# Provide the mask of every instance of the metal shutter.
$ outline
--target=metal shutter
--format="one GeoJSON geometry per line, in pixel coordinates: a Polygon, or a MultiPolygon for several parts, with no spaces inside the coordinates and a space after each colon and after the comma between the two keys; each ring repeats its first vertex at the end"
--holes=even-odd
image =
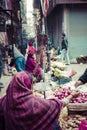
{"type": "Polygon", "coordinates": [[[75,7],[73,7],[69,9],[69,13],[68,26],[69,41],[70,55],[71,58],[74,58],[80,55],[87,55],[87,8],[85,8],[79,7],[81,8],[75,7]]]}

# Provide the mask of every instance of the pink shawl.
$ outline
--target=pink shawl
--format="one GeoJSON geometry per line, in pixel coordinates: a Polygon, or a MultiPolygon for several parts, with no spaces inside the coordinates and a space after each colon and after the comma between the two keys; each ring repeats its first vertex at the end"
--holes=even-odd
{"type": "MultiPolygon", "coordinates": [[[[36,65],[36,62],[32,56],[31,57],[29,53],[26,61],[26,69],[29,73],[33,73],[35,69],[36,65]]],[[[41,76],[42,75],[41,72],[41,67],[38,65],[36,69],[35,75],[37,76],[41,76]]]]}
{"type": "Polygon", "coordinates": [[[29,42],[28,54],[31,53],[36,53],[37,50],[36,49],[32,44],[32,42],[29,42]]]}
{"type": "MultiPolygon", "coordinates": [[[[19,72],[14,75],[14,76],[8,87],[6,95],[4,98],[5,99],[0,99],[0,115],[2,111],[4,114],[6,126],[6,130],[54,130],[54,128],[57,123],[58,118],[62,105],[62,104],[59,100],[53,99],[47,100],[49,99],[42,99],[33,95],[32,92],[31,76],[29,75],[25,72],[19,72]]],[[[1,128],[0,130],[2,130],[1,128]]]]}

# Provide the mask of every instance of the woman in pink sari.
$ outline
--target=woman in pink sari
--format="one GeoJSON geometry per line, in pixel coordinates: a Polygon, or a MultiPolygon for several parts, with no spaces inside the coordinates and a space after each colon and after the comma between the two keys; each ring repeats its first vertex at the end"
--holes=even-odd
{"type": "Polygon", "coordinates": [[[39,63],[35,60],[38,60],[36,58],[37,52],[36,48],[32,46],[32,42],[29,42],[29,48],[26,62],[26,71],[28,71],[30,73],[34,74],[38,81],[40,81],[42,78],[42,68],[40,67],[40,63],[39,63]]]}
{"type": "Polygon", "coordinates": [[[29,54],[32,50],[32,52],[36,52],[36,49],[33,45],[32,41],[29,41],[28,46],[29,44],[28,48],[28,52],[29,54]]]}
{"type": "Polygon", "coordinates": [[[26,64],[26,70],[30,73],[34,74],[34,71],[36,71],[35,74],[37,76],[42,76],[41,69],[40,65],[38,64],[34,58],[34,55],[35,53],[30,52],[27,57],[26,64]]]}
{"type": "Polygon", "coordinates": [[[43,99],[38,97],[34,95],[33,94],[32,90],[33,80],[31,75],[27,72],[21,71],[23,72],[17,72],[14,76],[8,87],[6,94],[7,95],[0,99],[0,118],[1,120],[3,116],[4,118],[4,122],[0,122],[0,126],[0,130],[3,130],[1,125],[3,125],[1,123],[5,123],[5,130],[60,130],[58,127],[58,119],[61,109],[64,104],[64,103],[60,101],[57,99],[43,99]]]}

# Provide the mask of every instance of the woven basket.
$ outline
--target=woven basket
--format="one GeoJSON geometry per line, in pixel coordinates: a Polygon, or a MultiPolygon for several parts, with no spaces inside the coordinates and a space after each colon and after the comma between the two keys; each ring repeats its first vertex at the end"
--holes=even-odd
{"type": "Polygon", "coordinates": [[[68,110],[73,111],[86,111],[87,109],[87,102],[83,103],[74,103],[76,104],[72,103],[69,103],[68,108],[68,110]]]}

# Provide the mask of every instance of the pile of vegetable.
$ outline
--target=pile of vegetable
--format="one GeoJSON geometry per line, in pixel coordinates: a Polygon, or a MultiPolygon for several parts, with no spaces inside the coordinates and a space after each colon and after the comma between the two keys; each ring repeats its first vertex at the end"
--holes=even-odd
{"type": "Polygon", "coordinates": [[[72,99],[71,102],[72,103],[83,103],[87,102],[87,93],[82,92],[80,93],[79,93],[78,97],[72,99]]]}
{"type": "Polygon", "coordinates": [[[79,55],[81,56],[78,56],[76,59],[78,64],[79,63],[84,63],[82,64],[87,63],[87,56],[79,55]]]}
{"type": "Polygon", "coordinates": [[[54,76],[58,78],[68,77],[68,75],[67,75],[66,71],[61,71],[60,69],[56,68],[54,70],[54,76]]]}
{"type": "Polygon", "coordinates": [[[65,65],[63,63],[54,61],[53,63],[51,60],[51,69],[54,77],[58,78],[56,79],[65,78],[69,78],[75,75],[77,73],[73,70],[67,71],[67,69],[65,65]]]}
{"type": "Polygon", "coordinates": [[[87,120],[87,116],[79,115],[70,115],[65,118],[61,118],[59,119],[60,125],[62,130],[78,130],[80,124],[82,120],[87,120]]]}
{"type": "Polygon", "coordinates": [[[55,69],[56,68],[57,68],[62,71],[66,70],[66,67],[63,63],[55,61],[53,63],[51,60],[51,67],[55,69]]]}
{"type": "Polygon", "coordinates": [[[61,61],[61,59],[60,55],[56,55],[53,60],[55,61],[59,61],[57,62],[61,61]]]}
{"type": "Polygon", "coordinates": [[[67,73],[66,68],[66,66],[60,62],[59,62],[53,61],[55,62],[51,62],[51,69],[53,73],[53,76],[57,78],[59,78],[68,77],[66,73],[67,73]]]}
{"type": "MultiPolygon", "coordinates": [[[[70,95],[72,91],[70,87],[66,88],[61,88],[57,91],[54,93],[55,97],[59,97],[57,98],[61,100],[64,98],[70,95]]],[[[87,92],[80,92],[78,96],[73,98],[72,99],[70,102],[71,103],[83,103],[87,102],[87,92]]]]}
{"type": "Polygon", "coordinates": [[[59,90],[54,93],[55,97],[59,97],[57,98],[61,100],[64,98],[70,95],[71,93],[72,92],[70,87],[68,88],[63,88],[57,89],[59,90]]]}

